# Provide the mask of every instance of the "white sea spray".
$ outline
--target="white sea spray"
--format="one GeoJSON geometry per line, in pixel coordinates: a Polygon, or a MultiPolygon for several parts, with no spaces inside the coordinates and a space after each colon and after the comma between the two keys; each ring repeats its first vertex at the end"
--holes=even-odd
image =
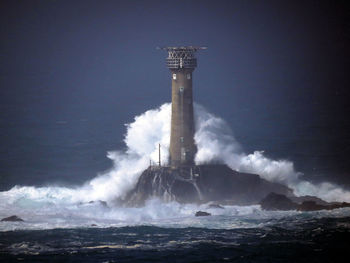
{"type": "MultiPolygon", "coordinates": [[[[171,104],[167,103],[156,109],[149,110],[142,114],[135,117],[133,122],[126,125],[126,133],[124,139],[127,151],[120,151],[108,152],[106,156],[113,161],[113,167],[108,171],[98,175],[93,179],[78,187],[73,188],[52,186],[43,187],[23,186],[16,186],[8,191],[0,192],[0,218],[14,214],[25,217],[26,222],[32,222],[29,226],[33,228],[47,226],[48,228],[72,226],[84,224],[93,224],[97,222],[101,225],[124,225],[128,222],[133,225],[148,221],[151,225],[154,219],[156,224],[192,225],[193,221],[193,215],[195,211],[206,208],[192,204],[182,205],[175,203],[163,203],[159,201],[149,201],[144,208],[124,208],[118,207],[106,208],[100,201],[105,201],[111,205],[113,200],[119,198],[123,199],[128,191],[134,187],[143,170],[152,162],[158,162],[158,145],[161,144],[161,150],[162,162],[166,164],[168,157],[170,126],[171,104]]],[[[227,164],[231,168],[239,171],[259,174],[264,179],[285,184],[292,188],[297,195],[314,195],[329,201],[350,201],[350,193],[336,185],[326,182],[315,185],[310,182],[300,179],[301,172],[295,171],[293,163],[289,160],[273,160],[265,156],[263,151],[256,151],[252,153],[244,153],[241,146],[236,140],[228,124],[222,119],[210,113],[202,106],[195,104],[196,133],[195,138],[198,150],[195,160],[197,164],[216,162],[227,164]]],[[[213,211],[213,215],[242,215],[243,211],[248,211],[249,217],[265,214],[257,208],[253,207],[230,208],[224,211],[213,211]]],[[[208,225],[216,223],[211,221],[208,225]]]]}

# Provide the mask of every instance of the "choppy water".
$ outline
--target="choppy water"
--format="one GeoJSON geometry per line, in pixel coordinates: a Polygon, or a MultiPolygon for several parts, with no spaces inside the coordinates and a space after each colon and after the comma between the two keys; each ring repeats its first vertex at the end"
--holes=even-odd
{"type": "Polygon", "coordinates": [[[155,199],[142,208],[108,208],[98,203],[90,204],[76,204],[66,208],[52,205],[32,207],[32,214],[25,208],[20,215],[25,222],[0,222],[0,262],[7,262],[149,262],[344,262],[333,257],[336,255],[345,255],[350,243],[350,209],[346,208],[329,211],[307,212],[272,212],[262,211],[259,206],[225,206],[225,209],[209,208],[205,205],[182,205],[175,203],[163,203],[155,199]],[[213,214],[209,217],[195,217],[194,213],[199,210],[207,211],[213,214]]]}

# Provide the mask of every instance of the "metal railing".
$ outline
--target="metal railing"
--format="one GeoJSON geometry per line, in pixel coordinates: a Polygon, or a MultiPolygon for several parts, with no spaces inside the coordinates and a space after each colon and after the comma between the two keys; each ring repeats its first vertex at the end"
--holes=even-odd
{"type": "Polygon", "coordinates": [[[168,56],[166,60],[167,67],[171,69],[187,68],[194,69],[197,65],[197,61],[195,57],[195,53],[197,50],[206,49],[206,47],[189,46],[185,47],[186,46],[183,46],[179,47],[162,47],[157,49],[162,49],[167,51],[168,52],[168,56]]]}

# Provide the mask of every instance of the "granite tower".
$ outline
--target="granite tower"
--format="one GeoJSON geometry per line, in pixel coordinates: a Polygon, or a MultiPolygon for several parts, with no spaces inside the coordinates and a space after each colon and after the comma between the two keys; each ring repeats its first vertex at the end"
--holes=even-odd
{"type": "Polygon", "coordinates": [[[194,140],[194,134],[195,130],[194,126],[193,103],[192,80],[193,72],[197,65],[197,60],[195,56],[195,51],[202,49],[206,49],[206,47],[201,47],[187,46],[185,47],[165,47],[161,48],[168,52],[168,56],[166,59],[167,67],[171,70],[172,88],[172,101],[171,124],[170,147],[170,166],[173,167],[190,166],[194,165],[194,158],[197,149],[194,140]]]}

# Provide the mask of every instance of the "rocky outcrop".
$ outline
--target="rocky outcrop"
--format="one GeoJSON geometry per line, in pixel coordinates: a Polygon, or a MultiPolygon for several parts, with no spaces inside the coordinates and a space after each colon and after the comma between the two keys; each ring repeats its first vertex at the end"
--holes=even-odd
{"type": "Polygon", "coordinates": [[[238,172],[230,169],[227,165],[200,165],[192,167],[170,168],[172,167],[150,167],[143,172],[138,181],[136,187],[125,197],[124,204],[127,206],[143,206],[146,200],[155,197],[159,198],[165,201],[176,201],[180,203],[200,203],[217,202],[224,205],[247,205],[256,204],[270,192],[274,192],[288,196],[293,196],[291,189],[281,184],[269,182],[263,179],[258,175],[238,172]]]}
{"type": "Polygon", "coordinates": [[[1,221],[7,221],[14,222],[18,222],[25,221],[19,217],[15,215],[14,215],[12,216],[11,216],[1,219],[1,221]]]}
{"type": "Polygon", "coordinates": [[[324,210],[328,210],[332,209],[330,205],[321,205],[317,203],[314,201],[305,201],[298,205],[298,211],[313,211],[324,210]]]}
{"type": "Polygon", "coordinates": [[[201,211],[197,211],[195,214],[196,217],[207,216],[211,216],[211,214],[207,212],[201,211]]]}
{"type": "Polygon", "coordinates": [[[315,196],[305,195],[307,196],[299,196],[301,197],[291,196],[289,197],[292,201],[297,203],[300,204],[301,204],[306,201],[311,201],[317,203],[315,204],[324,205],[329,205],[329,203],[323,200],[322,199],[315,196]]]}
{"type": "Polygon", "coordinates": [[[350,203],[329,203],[315,196],[306,196],[296,197],[290,188],[280,184],[267,181],[263,179],[258,175],[238,172],[231,169],[225,165],[215,164],[217,165],[201,165],[190,167],[181,167],[177,168],[153,166],[148,167],[141,175],[134,189],[128,193],[124,200],[119,200],[126,206],[143,206],[146,200],[153,198],[158,198],[164,201],[175,201],[181,203],[208,203],[208,208],[225,208],[220,205],[247,205],[260,204],[263,210],[288,210],[311,211],[340,208],[345,207],[350,207],[350,203]]]}
{"type": "Polygon", "coordinates": [[[262,209],[271,211],[272,210],[295,210],[298,208],[298,204],[292,201],[284,195],[282,194],[277,194],[273,192],[269,193],[266,197],[261,200],[260,204],[262,209]]]}
{"type": "Polygon", "coordinates": [[[317,197],[312,196],[292,197],[288,198],[288,197],[282,194],[271,193],[261,200],[260,204],[262,209],[271,211],[272,210],[284,210],[284,211],[288,210],[309,211],[329,210],[346,207],[350,207],[350,203],[329,203],[317,197]],[[300,204],[291,200],[295,200],[301,202],[300,204]]]}
{"type": "Polygon", "coordinates": [[[314,201],[304,201],[303,203],[299,205],[298,210],[301,211],[310,211],[327,210],[331,210],[339,208],[350,207],[350,203],[342,202],[344,203],[327,203],[326,205],[322,205],[317,203],[314,201]]]}

